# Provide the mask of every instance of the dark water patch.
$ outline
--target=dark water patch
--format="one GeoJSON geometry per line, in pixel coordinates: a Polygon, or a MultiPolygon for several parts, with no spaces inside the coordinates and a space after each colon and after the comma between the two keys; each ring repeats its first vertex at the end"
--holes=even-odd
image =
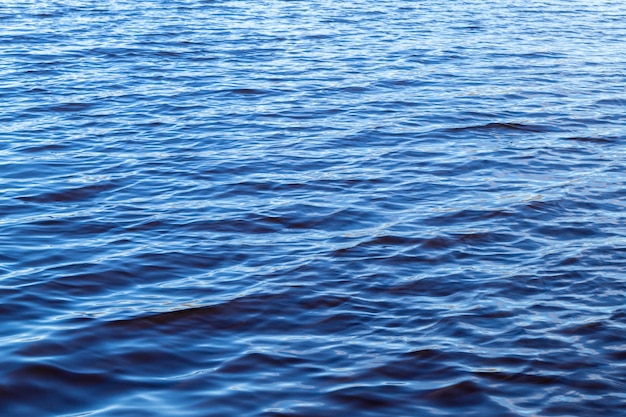
{"type": "Polygon", "coordinates": [[[13,372],[9,372],[7,376],[12,382],[11,387],[4,386],[0,388],[3,397],[12,399],[12,404],[1,408],[8,413],[30,413],[34,411],[54,413],[66,410],[79,410],[92,403],[100,402],[94,399],[99,391],[108,396],[121,393],[104,373],[75,372],[51,365],[33,364],[13,372]],[[72,394],[78,389],[89,393],[91,398],[85,397],[79,398],[72,394]],[[54,380],[57,389],[51,392],[44,381],[54,380]],[[37,407],[33,407],[31,399],[37,396],[37,407]]]}
{"type": "MultiPolygon", "coordinates": [[[[42,283],[37,285],[38,289],[50,295],[55,294],[62,297],[71,296],[77,299],[84,297],[95,297],[102,293],[109,293],[117,291],[126,287],[132,287],[141,280],[144,276],[136,276],[131,269],[119,269],[93,273],[65,274],[59,278],[42,283]]],[[[84,264],[80,266],[85,270],[98,269],[95,265],[84,264]]],[[[150,273],[149,269],[143,273],[150,273]]]]}
{"type": "Polygon", "coordinates": [[[46,203],[73,202],[89,199],[116,188],[116,185],[113,181],[108,183],[95,185],[88,185],[55,192],[44,193],[39,195],[19,197],[20,200],[28,202],[33,202],[45,204],[46,203]]]}
{"type": "Polygon", "coordinates": [[[264,95],[268,94],[268,91],[261,90],[257,89],[247,88],[240,88],[236,89],[228,90],[228,92],[237,95],[247,95],[251,96],[258,95],[264,95]]]}
{"type": "Polygon", "coordinates": [[[492,131],[496,132],[500,131],[504,132],[509,131],[536,132],[542,132],[559,131],[554,127],[550,126],[532,125],[517,123],[499,123],[495,122],[482,125],[477,125],[473,126],[449,128],[448,131],[453,132],[492,131]]]}
{"type": "Polygon", "coordinates": [[[443,226],[458,222],[466,222],[470,223],[493,220],[500,218],[507,218],[515,215],[512,211],[498,210],[462,210],[459,212],[453,212],[431,216],[425,220],[425,224],[432,226],[443,226]]]}
{"type": "Polygon", "coordinates": [[[622,98],[614,98],[610,99],[603,99],[596,102],[595,104],[601,106],[618,106],[622,108],[626,105],[626,101],[622,98]]]}
{"type": "Polygon", "coordinates": [[[567,140],[582,142],[596,143],[601,144],[607,144],[614,143],[616,139],[597,137],[568,137],[567,140]]]}

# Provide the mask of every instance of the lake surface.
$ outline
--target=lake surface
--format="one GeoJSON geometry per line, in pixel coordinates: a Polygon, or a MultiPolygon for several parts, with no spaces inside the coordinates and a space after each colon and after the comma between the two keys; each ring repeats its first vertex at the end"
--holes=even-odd
{"type": "Polygon", "coordinates": [[[625,416],[626,408],[626,4],[620,1],[544,0],[378,1],[4,0],[0,7],[0,416],[214,417],[342,416],[625,416]]]}

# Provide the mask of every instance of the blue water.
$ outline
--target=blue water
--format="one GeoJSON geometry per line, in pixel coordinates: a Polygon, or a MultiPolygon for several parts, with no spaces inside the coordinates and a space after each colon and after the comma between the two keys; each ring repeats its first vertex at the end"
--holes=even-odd
{"type": "Polygon", "coordinates": [[[295,416],[626,416],[626,4],[614,0],[304,1],[107,0],[3,0],[0,13],[0,416],[212,417],[295,416]]]}

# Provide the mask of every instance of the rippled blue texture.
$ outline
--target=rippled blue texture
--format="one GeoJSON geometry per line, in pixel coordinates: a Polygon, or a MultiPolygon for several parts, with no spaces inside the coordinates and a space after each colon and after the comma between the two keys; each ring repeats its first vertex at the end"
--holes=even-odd
{"type": "Polygon", "coordinates": [[[626,416],[626,4],[610,0],[423,0],[204,1],[200,0],[3,0],[0,11],[0,416],[210,417],[295,416],[626,416]]]}

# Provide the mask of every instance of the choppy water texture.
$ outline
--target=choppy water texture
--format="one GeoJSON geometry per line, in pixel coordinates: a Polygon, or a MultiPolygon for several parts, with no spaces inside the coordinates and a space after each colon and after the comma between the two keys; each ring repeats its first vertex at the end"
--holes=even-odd
{"type": "Polygon", "coordinates": [[[11,0],[0,3],[0,318],[0,416],[312,416],[626,416],[626,53],[626,5],[612,0],[332,1],[202,1],[198,0],[46,1],[11,0]]]}

